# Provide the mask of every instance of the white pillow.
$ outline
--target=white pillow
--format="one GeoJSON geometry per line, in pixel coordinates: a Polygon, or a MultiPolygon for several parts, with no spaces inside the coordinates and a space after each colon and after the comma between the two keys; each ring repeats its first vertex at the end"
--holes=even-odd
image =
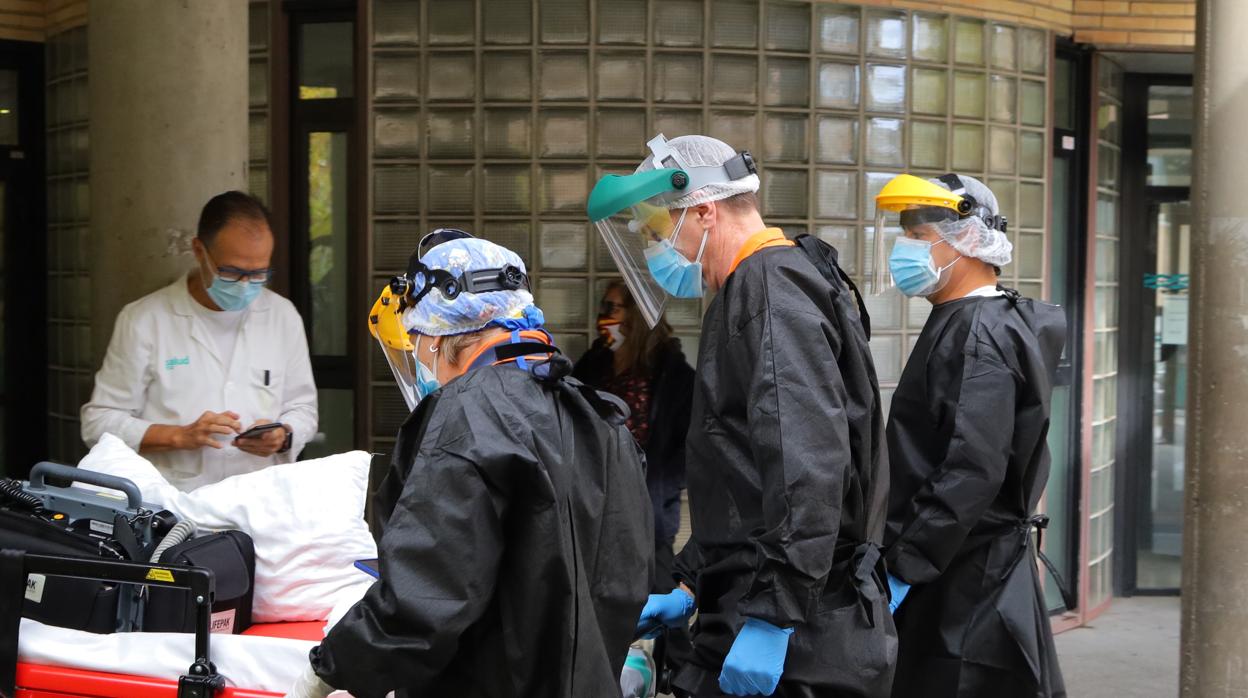
{"type": "Polygon", "coordinates": [[[168,509],[180,518],[192,521],[203,531],[238,529],[250,534],[257,550],[253,622],[313,621],[326,619],[342,597],[358,599],[374,580],[354,566],[355,560],[377,558],[377,548],[363,517],[371,455],[360,450],[323,458],[271,466],[259,471],[239,475],[183,493],[165,481],[156,468],[113,435],[105,434],[78,467],[128,478],[140,488],[145,502],[168,509]]]}

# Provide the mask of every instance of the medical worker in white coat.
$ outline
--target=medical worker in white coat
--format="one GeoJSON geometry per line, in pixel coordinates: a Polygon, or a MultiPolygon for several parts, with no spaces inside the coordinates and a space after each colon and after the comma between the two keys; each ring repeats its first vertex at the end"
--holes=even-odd
{"type": "Polygon", "coordinates": [[[291,302],[266,289],[274,243],[267,209],[253,197],[233,190],[214,197],[204,206],[193,245],[196,264],[187,276],[126,306],[118,317],[91,399],[81,410],[82,437],[89,448],[110,432],[150,460],[174,486],[185,491],[278,463],[292,462],[318,428],[317,399],[303,322],[291,302]],[[281,423],[253,438],[239,438],[252,426],[281,423]]]}

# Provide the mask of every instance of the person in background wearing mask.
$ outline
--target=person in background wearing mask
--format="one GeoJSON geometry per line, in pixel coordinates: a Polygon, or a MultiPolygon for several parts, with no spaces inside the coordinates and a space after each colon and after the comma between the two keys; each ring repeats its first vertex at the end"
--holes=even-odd
{"type": "Polygon", "coordinates": [[[1054,697],[1065,695],[1037,570],[1032,530],[1045,528],[1047,517],[1032,516],[1048,479],[1050,461],[1046,443],[1052,383],[1065,340],[1065,317],[1061,308],[1024,298],[998,284],[999,268],[1011,262],[1012,249],[995,195],[982,183],[968,176],[948,175],[930,180],[900,174],[878,194],[876,231],[901,228],[887,263],[894,282],[903,295],[928,299],[934,307],[910,356],[891,403],[887,433],[892,471],[886,559],[900,642],[895,698],[1054,697]]]}
{"type": "Polygon", "coordinates": [[[638,621],[638,634],[686,625],[696,608],[692,655],[676,673],[674,685],[696,697],[729,695],[826,696],[888,696],[896,647],[880,555],[887,496],[887,466],[882,453],[883,423],[875,374],[855,294],[844,278],[824,271],[807,250],[764,224],[758,209],[759,180],[751,157],[707,136],[685,136],[668,141],[660,135],[648,143],[652,154],[629,176],[604,176],[591,193],[587,208],[648,323],[655,325],[668,299],[713,296],[704,316],[686,457],[692,537],[674,562],[680,589],[651,596],[638,621]]]}
{"type": "Polygon", "coordinates": [[[318,427],[317,396],[302,319],[290,301],[266,289],[274,243],[268,211],[256,198],[232,190],[214,197],[203,207],[193,245],[196,265],[185,277],[126,306],[119,315],[90,400],[81,410],[82,438],[89,448],[109,432],[149,459],[173,485],[184,491],[277,463],[293,462],[318,427]],[[248,438],[240,437],[250,426],[281,424],[248,438]]]}
{"type": "Polygon", "coordinates": [[[653,547],[652,519],[640,451],[624,424],[628,409],[621,401],[570,378],[571,364],[554,346],[533,299],[523,261],[514,252],[456,229],[440,229],[425,237],[404,274],[393,279],[373,307],[368,320],[411,412],[400,432],[373,510],[380,516],[379,580],[310,653],[310,664],[288,695],[294,698],[322,698],[337,688],[358,696],[416,696],[577,698],[620,695],[619,679],[633,634],[634,620],[646,598],[653,547]]]}
{"type": "Polygon", "coordinates": [[[651,592],[662,593],[673,590],[673,544],[680,525],[681,494],[684,488],[685,464],[685,446],[693,389],[694,372],[685,359],[679,340],[671,336],[671,327],[664,319],[650,330],[623,281],[613,281],[606,289],[598,318],[599,338],[574,367],[573,376],[587,384],[622,398],[632,411],[626,425],[645,453],[647,480],[655,521],[655,570],[651,592]]]}

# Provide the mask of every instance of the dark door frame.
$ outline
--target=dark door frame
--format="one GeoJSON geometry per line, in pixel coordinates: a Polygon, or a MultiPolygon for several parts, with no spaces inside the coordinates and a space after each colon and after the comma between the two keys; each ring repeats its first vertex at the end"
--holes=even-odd
{"type": "Polygon", "coordinates": [[[1149,213],[1160,203],[1189,200],[1191,188],[1147,186],[1147,99],[1150,86],[1192,86],[1191,75],[1127,74],[1124,80],[1122,171],[1122,231],[1118,261],[1120,269],[1118,387],[1115,500],[1115,594],[1122,596],[1145,595],[1178,595],[1179,589],[1139,589],[1137,572],[1139,535],[1144,511],[1140,504],[1145,493],[1151,492],[1152,454],[1154,339],[1155,293],[1143,286],[1143,276],[1155,267],[1157,250],[1156,231],[1149,213]]]}
{"type": "Polygon", "coordinates": [[[1089,128],[1089,104],[1083,97],[1091,88],[1091,52],[1065,40],[1058,40],[1054,57],[1072,62],[1071,84],[1072,130],[1056,127],[1056,113],[1052,114],[1052,159],[1068,161],[1071,176],[1065,193],[1069,203],[1065,221],[1068,237],[1063,260],[1050,260],[1056,264],[1063,264],[1067,271],[1063,292],[1068,331],[1065,353],[1059,365],[1055,386],[1070,386],[1068,463],[1070,467],[1067,501],[1069,526],[1066,535],[1067,554],[1061,562],[1067,571],[1066,585],[1078,595],[1083,571],[1081,566],[1083,465],[1081,456],[1083,403],[1080,377],[1085,365],[1083,346],[1084,329],[1082,321],[1085,295],[1086,243],[1088,232],[1088,197],[1090,152],[1095,143],[1089,128]],[[1074,149],[1065,148],[1067,138],[1073,139],[1074,149]]]}
{"type": "Polygon", "coordinates": [[[19,147],[0,146],[0,179],[5,182],[4,227],[4,283],[2,288],[4,308],[4,408],[5,462],[0,473],[24,478],[33,464],[48,457],[47,438],[47,315],[46,311],[47,255],[45,149],[45,46],[41,43],[0,40],[0,68],[18,70],[19,147]],[[20,394],[20,402],[11,397],[20,394]]]}

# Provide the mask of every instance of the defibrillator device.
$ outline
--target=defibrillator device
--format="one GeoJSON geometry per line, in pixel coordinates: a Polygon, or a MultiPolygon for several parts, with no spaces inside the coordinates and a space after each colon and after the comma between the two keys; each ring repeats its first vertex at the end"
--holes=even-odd
{"type": "MultiPolygon", "coordinates": [[[[217,593],[213,606],[214,631],[238,633],[250,625],[255,559],[251,538],[238,530],[195,536],[195,526],[164,509],[143,502],[139,488],[129,479],[44,461],[33,467],[29,482],[0,478],[0,548],[47,555],[204,567],[214,572],[217,593]],[[75,482],[91,485],[92,489],[68,486],[75,482]]],[[[22,616],[50,625],[99,633],[136,631],[189,632],[195,628],[186,589],[163,589],[157,569],[150,585],[119,584],[66,577],[27,576],[22,616]]]]}

